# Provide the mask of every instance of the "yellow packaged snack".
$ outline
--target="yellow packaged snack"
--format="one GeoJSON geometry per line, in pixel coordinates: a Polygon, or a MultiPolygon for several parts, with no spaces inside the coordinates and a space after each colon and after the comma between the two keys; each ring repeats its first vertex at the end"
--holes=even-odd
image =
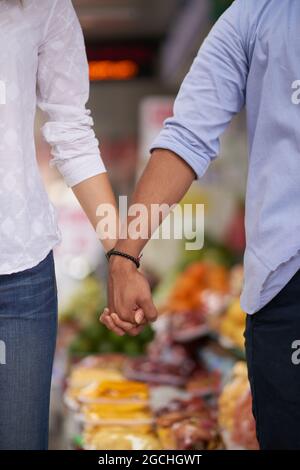
{"type": "Polygon", "coordinates": [[[68,382],[68,386],[64,396],[64,400],[67,406],[72,409],[75,410],[79,408],[79,398],[83,390],[87,387],[92,387],[104,381],[112,381],[115,383],[125,380],[124,376],[118,371],[114,369],[79,367],[75,367],[71,373],[68,382]]]}
{"type": "Polygon", "coordinates": [[[85,448],[89,450],[161,450],[162,448],[160,442],[150,426],[136,427],[108,426],[87,426],[83,436],[85,444],[85,448]]]}
{"type": "Polygon", "coordinates": [[[119,401],[123,402],[130,401],[137,401],[145,403],[149,400],[149,386],[140,382],[128,381],[112,381],[106,380],[104,381],[92,384],[82,390],[79,399],[83,402],[110,402],[119,401]]]}
{"type": "Polygon", "coordinates": [[[83,418],[86,423],[97,423],[101,424],[103,423],[116,424],[116,423],[132,425],[140,423],[151,423],[153,419],[150,411],[144,404],[136,403],[117,403],[113,404],[96,403],[83,406],[83,418]]]}
{"type": "Polygon", "coordinates": [[[88,368],[74,368],[71,374],[67,385],[71,388],[75,388],[79,389],[96,382],[107,381],[113,381],[115,382],[125,380],[123,375],[118,371],[114,369],[89,368],[88,368]]]}

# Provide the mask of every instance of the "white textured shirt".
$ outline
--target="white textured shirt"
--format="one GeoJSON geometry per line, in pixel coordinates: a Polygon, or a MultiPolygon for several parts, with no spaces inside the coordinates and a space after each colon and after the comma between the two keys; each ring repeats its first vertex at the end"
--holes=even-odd
{"type": "Polygon", "coordinates": [[[23,0],[23,4],[17,0],[0,0],[0,274],[7,274],[23,270],[34,266],[40,262],[60,239],[54,211],[43,186],[37,164],[34,141],[34,124],[36,105],[45,112],[49,118],[42,130],[44,138],[51,146],[51,164],[56,166],[69,186],[73,186],[88,178],[104,172],[105,168],[100,156],[98,142],[92,129],[93,121],[86,106],[89,95],[88,67],[82,31],[71,0],[23,0]]]}

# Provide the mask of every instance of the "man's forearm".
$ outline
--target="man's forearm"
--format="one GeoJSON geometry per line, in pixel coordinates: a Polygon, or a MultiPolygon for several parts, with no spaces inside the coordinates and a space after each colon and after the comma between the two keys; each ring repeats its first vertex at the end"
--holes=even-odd
{"type": "MultiPolygon", "coordinates": [[[[170,151],[166,150],[156,149],[152,154],[143,174],[138,183],[134,193],[131,206],[137,204],[142,204],[148,216],[140,221],[144,227],[140,227],[139,231],[148,234],[142,238],[133,239],[127,229],[136,216],[128,215],[126,227],[122,229],[122,237],[117,243],[117,249],[137,257],[140,253],[150,238],[157,227],[152,223],[151,216],[151,208],[153,204],[161,205],[164,204],[171,206],[179,202],[188,190],[195,178],[195,174],[191,167],[181,158],[177,155],[170,151]]],[[[159,223],[163,222],[161,217],[159,223]]]]}
{"type": "MultiPolygon", "coordinates": [[[[138,256],[166,214],[165,212],[160,220],[152,221],[152,210],[154,203],[157,207],[165,204],[171,207],[180,201],[189,188],[195,177],[195,173],[185,161],[172,152],[165,150],[155,150],[152,155],[141,178],[138,182],[128,214],[127,222],[122,229],[121,236],[117,242],[116,249],[136,257],[138,256]],[[131,233],[130,226],[136,224],[136,217],[138,217],[139,225],[138,232],[144,236],[136,237],[137,233],[131,233]],[[134,207],[141,211],[142,217],[134,213],[134,207]]],[[[136,334],[141,330],[143,322],[156,320],[158,313],[153,303],[149,284],[144,276],[137,270],[132,261],[120,256],[111,256],[109,263],[108,304],[108,312],[104,312],[100,320],[119,335],[126,331],[130,334],[136,334]]]]}

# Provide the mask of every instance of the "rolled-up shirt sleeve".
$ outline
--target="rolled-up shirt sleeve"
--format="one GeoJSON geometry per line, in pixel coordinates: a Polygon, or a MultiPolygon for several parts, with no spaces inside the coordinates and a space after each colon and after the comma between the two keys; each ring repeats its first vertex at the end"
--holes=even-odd
{"type": "Polygon", "coordinates": [[[198,178],[204,174],[210,163],[219,154],[220,137],[231,120],[234,114],[240,111],[245,103],[245,94],[248,71],[248,62],[246,50],[247,23],[245,19],[245,0],[236,0],[225,12],[216,23],[205,40],[196,57],[189,72],[183,82],[174,105],[174,115],[165,121],[163,129],[151,146],[151,151],[159,148],[171,150],[187,162],[193,169],[198,178]]]}
{"type": "Polygon", "coordinates": [[[95,175],[105,172],[105,167],[101,158],[99,148],[99,143],[95,136],[91,114],[86,106],[89,96],[89,81],[88,66],[83,36],[81,28],[71,0],[54,0],[51,13],[45,26],[45,32],[39,48],[37,87],[38,107],[48,114],[48,119],[42,130],[44,138],[51,146],[51,165],[55,165],[64,178],[68,186],[73,186],[95,175]]]}

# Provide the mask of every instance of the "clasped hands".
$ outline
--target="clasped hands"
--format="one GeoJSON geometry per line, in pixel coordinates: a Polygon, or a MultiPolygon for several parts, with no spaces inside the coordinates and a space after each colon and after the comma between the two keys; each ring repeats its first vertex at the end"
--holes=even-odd
{"type": "Polygon", "coordinates": [[[103,312],[100,317],[100,321],[109,329],[121,337],[126,333],[132,336],[136,336],[142,331],[146,324],[157,320],[158,313],[153,303],[149,284],[145,277],[141,274],[130,260],[115,256],[111,258],[109,262],[108,285],[108,306],[103,312]]]}

